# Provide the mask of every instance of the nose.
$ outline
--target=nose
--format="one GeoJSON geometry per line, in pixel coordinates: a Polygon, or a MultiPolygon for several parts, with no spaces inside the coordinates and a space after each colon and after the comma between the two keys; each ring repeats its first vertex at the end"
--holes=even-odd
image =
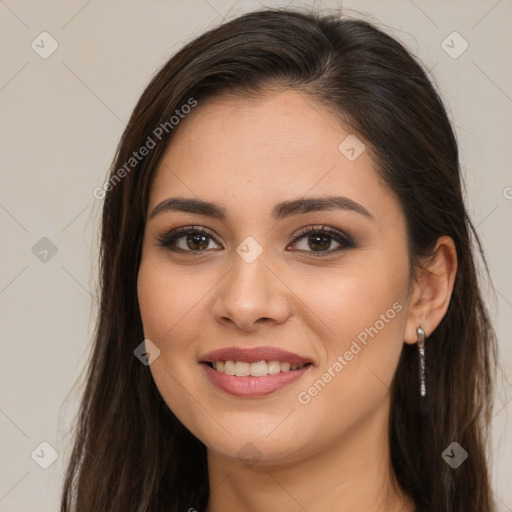
{"type": "Polygon", "coordinates": [[[217,296],[213,308],[213,316],[216,321],[227,326],[235,327],[247,332],[251,332],[257,329],[262,325],[281,324],[289,318],[291,309],[291,294],[289,289],[280,277],[269,266],[262,255],[250,264],[245,261],[237,255],[231,269],[216,289],[217,296]]]}

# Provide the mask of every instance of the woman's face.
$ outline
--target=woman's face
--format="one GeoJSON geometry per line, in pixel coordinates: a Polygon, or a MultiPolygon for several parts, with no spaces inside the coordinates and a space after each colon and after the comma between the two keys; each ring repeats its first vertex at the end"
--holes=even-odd
{"type": "Polygon", "coordinates": [[[164,401],[185,426],[211,450],[228,457],[257,460],[262,464],[295,461],[373,432],[382,434],[389,408],[389,389],[404,341],[409,295],[409,270],[404,217],[396,197],[379,179],[369,154],[360,141],[342,128],[331,114],[296,91],[270,93],[257,101],[226,96],[196,107],[180,124],[152,180],[138,283],[138,295],[145,334],[161,351],[149,368],[164,401]],[[179,209],[179,203],[164,203],[171,198],[208,202],[223,212],[223,218],[211,214],[212,208],[179,209]],[[326,207],[324,203],[302,207],[301,202],[339,196],[326,207]],[[168,234],[185,226],[205,233],[179,233],[174,240],[168,234]],[[293,362],[308,362],[302,369],[291,370],[293,362]],[[211,352],[225,349],[229,352],[208,356],[211,352]],[[330,233],[317,233],[324,226],[330,233]]]}

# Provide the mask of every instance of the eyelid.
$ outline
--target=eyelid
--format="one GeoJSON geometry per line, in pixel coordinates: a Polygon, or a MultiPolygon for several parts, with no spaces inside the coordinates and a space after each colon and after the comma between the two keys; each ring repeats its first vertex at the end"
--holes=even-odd
{"type": "MultiPolygon", "coordinates": [[[[202,226],[188,225],[173,229],[169,231],[164,231],[156,234],[159,246],[169,246],[173,243],[178,239],[190,233],[198,233],[206,235],[212,239],[216,244],[221,245],[214,234],[208,229],[202,226]]],[[[201,252],[199,251],[182,251],[185,252],[201,252]]],[[[177,248],[176,251],[180,251],[177,248]]]]}
{"type": "Polygon", "coordinates": [[[351,236],[341,230],[325,225],[320,225],[316,224],[314,225],[310,225],[303,228],[293,237],[291,243],[294,243],[301,238],[308,234],[313,234],[320,233],[328,235],[334,238],[336,237],[342,239],[343,243],[349,245],[354,243],[351,236]]]}

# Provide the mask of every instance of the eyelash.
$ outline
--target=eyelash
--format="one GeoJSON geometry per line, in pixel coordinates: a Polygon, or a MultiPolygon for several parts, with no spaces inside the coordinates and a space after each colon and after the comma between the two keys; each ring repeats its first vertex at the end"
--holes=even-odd
{"type": "MultiPolygon", "coordinates": [[[[294,244],[306,235],[320,234],[321,235],[327,235],[332,239],[341,245],[337,249],[325,251],[300,251],[310,253],[314,257],[322,257],[334,254],[349,248],[355,248],[356,244],[350,236],[342,232],[327,226],[313,227],[310,226],[301,230],[293,239],[289,245],[294,244]]],[[[202,234],[212,239],[216,244],[220,245],[214,236],[208,231],[202,227],[186,226],[174,230],[157,236],[158,240],[158,245],[165,247],[169,250],[175,252],[190,253],[197,256],[206,250],[194,251],[172,247],[174,243],[185,235],[192,234],[202,234]]]]}

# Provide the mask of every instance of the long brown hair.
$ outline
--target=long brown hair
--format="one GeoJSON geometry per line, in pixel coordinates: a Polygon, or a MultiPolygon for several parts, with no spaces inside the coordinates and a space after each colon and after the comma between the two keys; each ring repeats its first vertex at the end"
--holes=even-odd
{"type": "Polygon", "coordinates": [[[291,89],[304,93],[337,114],[340,120],[366,143],[386,184],[396,193],[405,214],[411,269],[415,269],[420,257],[431,254],[438,236],[447,235],[454,240],[458,257],[458,268],[449,308],[443,320],[427,341],[427,405],[420,410],[418,395],[418,350],[405,343],[393,382],[389,430],[392,465],[397,481],[415,502],[418,510],[437,512],[490,512],[494,509],[486,456],[493,390],[496,341],[477,281],[477,255],[487,268],[478,237],[464,205],[456,139],[442,101],[420,64],[399,42],[367,22],[300,10],[267,9],[248,13],[211,30],[186,45],[161,68],[144,91],[122,135],[104,192],[100,256],[99,313],[74,440],[62,496],[61,512],[127,512],[205,510],[209,494],[206,449],[169,410],[155,386],[149,370],[133,354],[144,337],[137,297],[137,279],[148,201],[150,179],[176,128],[170,120],[183,105],[201,102],[226,92],[258,97],[270,89],[291,89]],[[442,459],[441,454],[454,440],[470,454],[466,461],[455,470],[442,459]],[[155,143],[145,156],[130,160],[150,140],[155,143]]]}

